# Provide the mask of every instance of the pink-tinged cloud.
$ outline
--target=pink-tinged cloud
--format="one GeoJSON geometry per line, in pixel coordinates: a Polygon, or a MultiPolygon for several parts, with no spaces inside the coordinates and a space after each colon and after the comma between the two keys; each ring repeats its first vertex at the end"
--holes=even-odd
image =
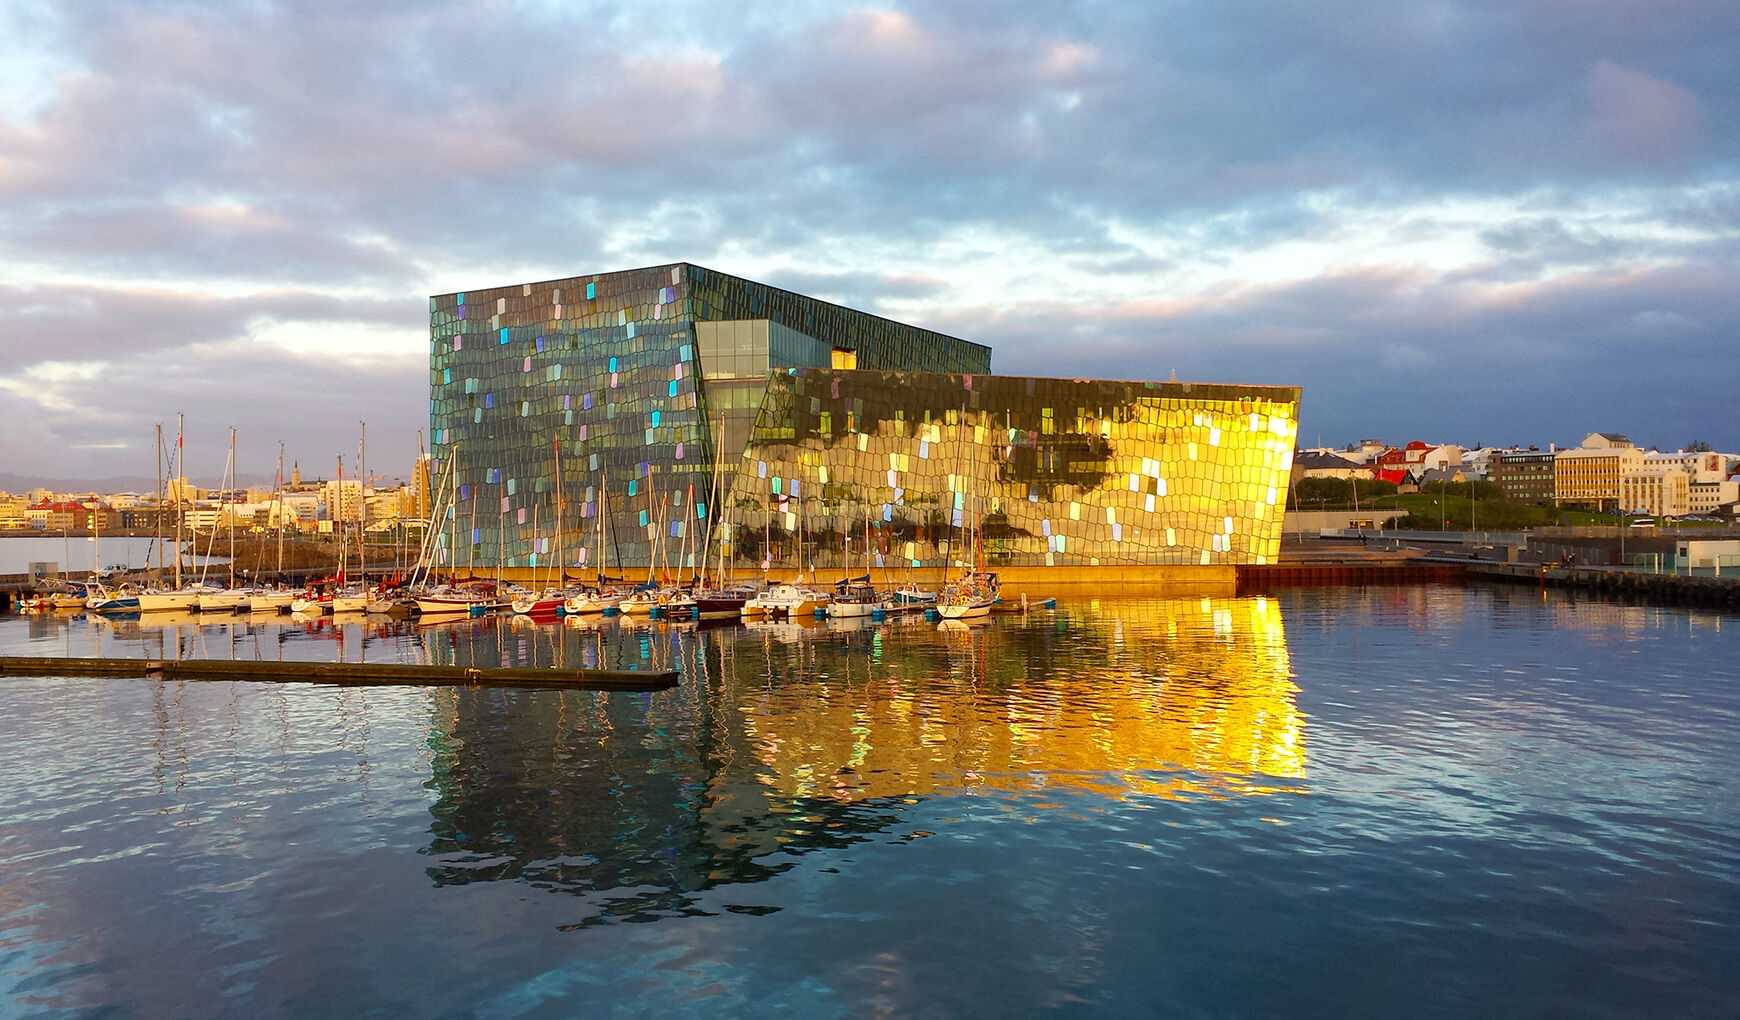
{"type": "Polygon", "coordinates": [[[1648,167],[1682,165],[1696,150],[1698,129],[1698,100],[1691,92],[1667,80],[1625,68],[1605,59],[1598,62],[1588,77],[1598,139],[1626,163],[1648,167]]]}

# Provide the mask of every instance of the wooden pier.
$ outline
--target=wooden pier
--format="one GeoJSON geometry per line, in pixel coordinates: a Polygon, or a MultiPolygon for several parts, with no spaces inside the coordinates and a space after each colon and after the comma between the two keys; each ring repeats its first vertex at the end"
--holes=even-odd
{"type": "Polygon", "coordinates": [[[0,656],[0,676],[137,676],[169,679],[306,683],[352,686],[454,686],[548,688],[613,691],[655,691],[677,686],[681,674],[676,670],[653,671],[537,668],[496,668],[376,663],[190,659],[154,660],[149,659],[0,656]]]}

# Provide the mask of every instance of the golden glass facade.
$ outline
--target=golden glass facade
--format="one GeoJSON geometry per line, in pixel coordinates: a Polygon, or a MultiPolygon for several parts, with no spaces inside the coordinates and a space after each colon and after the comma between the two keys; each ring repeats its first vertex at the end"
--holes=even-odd
{"type": "Polygon", "coordinates": [[[1188,565],[1263,564],[1277,558],[1301,391],[1292,387],[1092,381],[941,373],[857,371],[801,368],[774,373],[724,509],[733,561],[781,571],[941,566],[1188,565]]]}

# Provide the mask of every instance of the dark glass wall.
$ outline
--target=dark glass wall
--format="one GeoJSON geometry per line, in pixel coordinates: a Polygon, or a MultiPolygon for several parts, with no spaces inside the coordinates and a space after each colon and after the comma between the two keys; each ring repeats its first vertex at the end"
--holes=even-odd
{"type": "MultiPolygon", "coordinates": [[[[820,347],[845,347],[858,352],[859,364],[982,371],[989,366],[989,348],[687,264],[678,264],[431,297],[431,441],[437,475],[451,463],[456,469],[456,498],[439,521],[439,564],[459,568],[584,566],[587,574],[603,562],[642,570],[655,561],[677,569],[699,557],[700,539],[708,529],[716,436],[694,324],[698,320],[763,319],[807,337],[820,347]]],[[[721,396],[738,405],[753,401],[740,382],[721,386],[721,396]]]]}

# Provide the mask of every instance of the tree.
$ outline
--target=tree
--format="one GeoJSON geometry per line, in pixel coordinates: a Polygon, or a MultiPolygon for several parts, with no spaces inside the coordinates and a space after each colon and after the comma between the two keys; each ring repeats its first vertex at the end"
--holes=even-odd
{"type": "Polygon", "coordinates": [[[1692,453],[1711,452],[1714,450],[1709,443],[1702,440],[1693,440],[1684,447],[1684,452],[1692,453]]]}

